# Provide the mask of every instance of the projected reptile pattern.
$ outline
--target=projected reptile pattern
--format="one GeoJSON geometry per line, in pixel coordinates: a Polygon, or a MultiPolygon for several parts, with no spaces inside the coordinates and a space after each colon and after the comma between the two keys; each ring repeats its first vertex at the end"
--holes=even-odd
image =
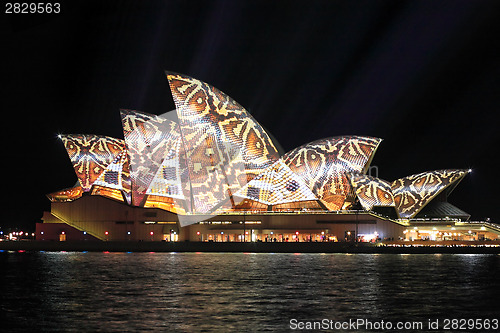
{"type": "Polygon", "coordinates": [[[352,186],[354,189],[357,197],[365,210],[370,210],[375,206],[379,207],[383,206],[388,207],[394,207],[395,205],[390,183],[384,180],[366,175],[353,173],[349,175],[352,186]]]}
{"type": "Polygon", "coordinates": [[[468,172],[467,170],[453,169],[440,170],[425,172],[395,180],[391,185],[395,203],[401,218],[412,218],[428,203],[437,195],[446,188],[462,179],[468,172]]]}
{"type": "Polygon", "coordinates": [[[61,137],[79,181],[84,192],[88,192],[91,188],[93,184],[105,170],[125,148],[123,140],[113,138],[105,136],[91,135],[62,135],[61,137]]]}
{"type": "Polygon", "coordinates": [[[69,188],[59,191],[51,193],[47,195],[50,201],[56,201],[61,202],[72,201],[77,199],[81,197],[83,193],[83,188],[79,185],[74,186],[76,187],[69,188]]]}
{"type": "Polygon", "coordinates": [[[291,202],[317,200],[315,196],[307,186],[305,185],[300,177],[292,172],[288,166],[286,166],[282,159],[280,159],[261,174],[249,182],[237,195],[270,205],[274,205],[291,202]]]}
{"type": "Polygon", "coordinates": [[[128,203],[130,204],[131,185],[129,173],[128,153],[127,150],[123,150],[115,159],[112,163],[110,163],[106,169],[93,184],[94,185],[115,189],[123,191],[123,192],[128,203]]]}
{"type": "Polygon", "coordinates": [[[381,140],[377,138],[353,136],[343,136],[319,140],[307,144],[297,148],[287,153],[283,158],[285,162],[290,168],[294,172],[300,176],[312,191],[329,210],[340,210],[346,200],[353,201],[354,195],[347,174],[353,172],[361,173],[365,172],[373,155],[381,140]]]}
{"type": "Polygon", "coordinates": [[[175,103],[186,152],[195,208],[199,212],[208,212],[242,187],[249,181],[262,172],[279,158],[277,150],[269,137],[262,128],[244,108],[231,98],[219,90],[203,82],[183,75],[166,73],[175,103]]]}
{"type": "Polygon", "coordinates": [[[130,168],[130,175],[132,182],[132,205],[139,206],[144,203],[144,197],[148,189],[163,161],[168,155],[171,150],[172,146],[179,138],[180,134],[178,130],[178,125],[174,122],[161,117],[129,110],[121,110],[121,115],[125,140],[129,156],[130,168]]]}

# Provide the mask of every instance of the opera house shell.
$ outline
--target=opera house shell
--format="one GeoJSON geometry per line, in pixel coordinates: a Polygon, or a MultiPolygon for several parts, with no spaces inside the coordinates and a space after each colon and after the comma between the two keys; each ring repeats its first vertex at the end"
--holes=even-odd
{"type": "Polygon", "coordinates": [[[466,221],[470,216],[447,202],[447,197],[470,170],[452,169],[425,172],[392,181],[383,180],[367,174],[374,155],[382,140],[378,138],[359,136],[330,137],[305,144],[281,155],[275,142],[259,123],[235,100],[208,84],[184,75],[167,73],[167,78],[177,110],[159,116],[130,110],[121,110],[124,139],[105,136],[80,134],[60,135],[77,177],[75,186],[47,195],[51,201],[51,212],[46,212],[37,232],[37,238],[50,239],[52,233],[61,240],[86,237],[103,240],[145,240],[240,241],[305,241],[346,240],[350,237],[400,238],[413,220],[428,217],[466,221]]]}

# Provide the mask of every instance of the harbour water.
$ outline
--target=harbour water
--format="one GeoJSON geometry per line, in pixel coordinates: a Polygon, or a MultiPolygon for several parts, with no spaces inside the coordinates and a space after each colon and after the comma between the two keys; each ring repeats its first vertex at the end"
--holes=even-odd
{"type": "Polygon", "coordinates": [[[0,331],[12,332],[31,331],[89,332],[158,331],[167,332],[230,331],[237,332],[260,331],[291,331],[293,324],[327,320],[331,323],[363,319],[375,322],[423,322],[423,331],[441,331],[427,329],[428,321],[440,320],[440,330],[446,319],[500,319],[500,255],[432,254],[350,254],[159,253],[45,252],[5,252],[0,252],[0,331]]]}

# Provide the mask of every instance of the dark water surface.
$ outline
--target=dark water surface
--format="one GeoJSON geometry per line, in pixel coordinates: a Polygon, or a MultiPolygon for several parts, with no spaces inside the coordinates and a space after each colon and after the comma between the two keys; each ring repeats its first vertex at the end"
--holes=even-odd
{"type": "Polygon", "coordinates": [[[421,321],[427,323],[429,319],[460,318],[500,318],[500,255],[467,255],[325,254],[154,253],[105,253],[53,252],[13,253],[1,252],[0,257],[1,331],[178,331],[182,332],[201,331],[289,331],[292,318],[303,321],[324,320],[344,321],[361,318],[389,321],[421,321]]]}

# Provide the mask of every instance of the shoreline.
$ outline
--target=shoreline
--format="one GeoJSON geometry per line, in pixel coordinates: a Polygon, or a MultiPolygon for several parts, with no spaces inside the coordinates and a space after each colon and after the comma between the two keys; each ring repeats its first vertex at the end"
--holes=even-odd
{"type": "Polygon", "coordinates": [[[236,242],[147,242],[113,241],[102,242],[92,241],[69,241],[65,242],[47,241],[2,241],[0,245],[0,251],[39,251],[56,252],[60,251],[73,252],[224,252],[259,253],[353,253],[382,254],[386,253],[405,254],[500,254],[500,242],[496,241],[488,242],[470,242],[466,245],[462,242],[411,242],[374,243],[316,242],[248,242],[244,243],[236,242]]]}

